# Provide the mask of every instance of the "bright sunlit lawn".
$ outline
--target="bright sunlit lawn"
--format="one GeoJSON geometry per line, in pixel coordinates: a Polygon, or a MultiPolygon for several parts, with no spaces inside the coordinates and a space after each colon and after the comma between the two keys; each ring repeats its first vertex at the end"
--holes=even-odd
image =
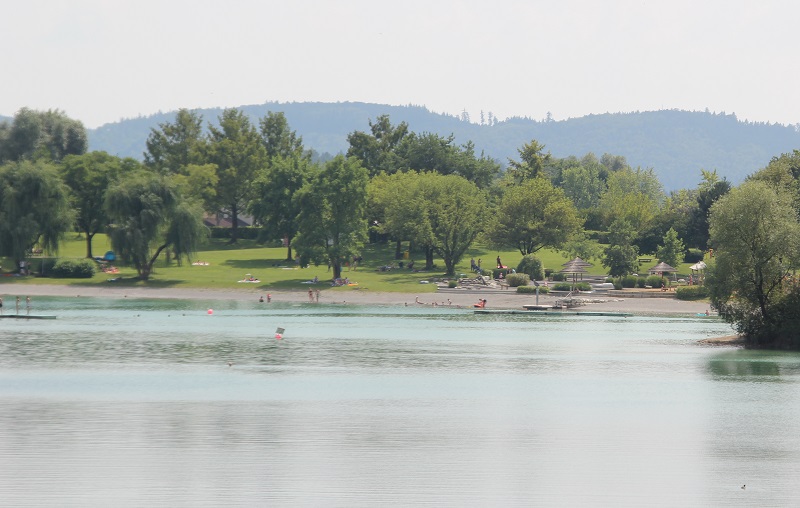
{"type": "MultiPolygon", "coordinates": [[[[138,281],[135,269],[119,264],[114,264],[120,269],[118,274],[97,273],[92,279],[61,279],[45,277],[0,277],[0,283],[93,285],[110,284],[129,286],[156,287],[240,289],[244,287],[262,290],[297,290],[308,288],[302,283],[317,277],[322,282],[331,280],[332,273],[326,265],[298,268],[295,263],[285,261],[287,250],[282,247],[264,247],[250,240],[240,240],[236,245],[228,245],[226,240],[209,240],[192,259],[192,262],[202,261],[208,265],[194,265],[185,261],[179,266],[174,260],[167,265],[162,257],[156,264],[155,272],[149,281],[138,281]],[[237,282],[248,276],[259,279],[260,283],[247,283],[237,282]]],[[[355,271],[344,266],[342,276],[359,285],[347,287],[331,287],[325,283],[315,286],[321,289],[335,291],[367,290],[386,292],[434,292],[436,285],[420,283],[444,277],[444,264],[441,259],[435,259],[436,270],[413,272],[406,268],[400,269],[394,257],[394,243],[382,244],[368,244],[362,251],[363,260],[355,271]],[[383,271],[379,267],[393,265],[394,269],[383,271]]],[[[484,268],[494,267],[498,255],[504,265],[515,268],[523,257],[518,251],[489,249],[481,246],[476,246],[467,252],[458,267],[457,274],[473,275],[470,271],[470,258],[480,259],[484,268]]],[[[58,254],[58,258],[84,258],[86,253],[85,238],[69,235],[58,254]]],[[[558,270],[568,259],[556,250],[541,250],[536,255],[542,260],[544,267],[558,270]]],[[[97,234],[93,242],[93,255],[100,256],[112,249],[105,235],[97,234]]],[[[607,272],[598,259],[590,259],[594,266],[587,268],[590,275],[601,275],[607,272]]],[[[411,257],[415,262],[415,269],[424,268],[424,257],[416,252],[411,257]]],[[[42,257],[32,257],[30,261],[34,272],[39,272],[42,257]]],[[[3,259],[3,272],[12,272],[12,260],[3,259]]],[[[641,263],[642,273],[657,262],[654,258],[652,263],[641,263]]],[[[677,267],[681,273],[689,273],[688,263],[677,267]]]]}

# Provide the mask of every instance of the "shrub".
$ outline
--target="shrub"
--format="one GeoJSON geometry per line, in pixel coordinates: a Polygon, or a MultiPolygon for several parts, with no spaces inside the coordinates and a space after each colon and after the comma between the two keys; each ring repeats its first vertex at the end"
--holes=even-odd
{"type": "MultiPolygon", "coordinates": [[[[253,240],[258,239],[262,228],[251,226],[241,227],[237,228],[238,232],[238,239],[248,239],[253,240]]],[[[213,226],[209,228],[211,238],[220,239],[227,239],[231,238],[232,228],[228,227],[223,227],[213,226]]]]}
{"type": "Polygon", "coordinates": [[[682,300],[695,300],[704,299],[708,297],[708,292],[705,286],[682,286],[677,288],[676,289],[676,298],[682,300]]]}
{"type": "Polygon", "coordinates": [[[557,291],[569,291],[572,289],[572,285],[570,283],[562,282],[558,282],[552,286],[552,290],[557,291]]]}
{"type": "Polygon", "coordinates": [[[665,279],[658,275],[649,275],[646,280],[646,284],[654,288],[660,288],[667,283],[665,279]]]}
{"type": "MultiPolygon", "coordinates": [[[[526,286],[518,286],[516,289],[517,293],[535,294],[537,287],[533,285],[528,285],[526,286]]],[[[538,286],[539,294],[548,294],[551,289],[547,286],[538,286]]]]}
{"type": "Polygon", "coordinates": [[[458,281],[456,280],[449,280],[448,283],[448,288],[454,288],[458,287],[458,281]]]}
{"type": "Polygon", "coordinates": [[[565,281],[566,279],[566,274],[559,272],[555,272],[557,273],[553,273],[552,281],[565,281]]]}
{"type": "Polygon", "coordinates": [[[622,290],[623,288],[621,278],[617,278],[612,281],[615,290],[622,290]]]}
{"type": "Polygon", "coordinates": [[[621,283],[622,287],[627,288],[634,288],[636,287],[637,277],[636,277],[632,275],[628,275],[621,278],[621,283]]]}
{"type": "Polygon", "coordinates": [[[526,286],[530,281],[530,276],[526,273],[511,273],[506,276],[507,283],[511,287],[515,287],[526,286]]]}
{"type": "Polygon", "coordinates": [[[684,258],[684,262],[693,264],[703,260],[704,256],[704,252],[699,249],[691,248],[686,251],[684,258]]]}
{"type": "Polygon", "coordinates": [[[636,287],[639,288],[645,288],[646,284],[647,284],[646,279],[646,277],[638,277],[636,281],[636,287]]]}
{"type": "Polygon", "coordinates": [[[521,260],[516,270],[518,274],[527,274],[530,280],[541,280],[544,275],[541,261],[532,254],[526,254],[521,260]]]}
{"type": "Polygon", "coordinates": [[[87,259],[74,260],[72,259],[58,260],[53,266],[50,273],[53,278],[90,278],[94,276],[96,272],[96,266],[94,261],[87,259]]]}

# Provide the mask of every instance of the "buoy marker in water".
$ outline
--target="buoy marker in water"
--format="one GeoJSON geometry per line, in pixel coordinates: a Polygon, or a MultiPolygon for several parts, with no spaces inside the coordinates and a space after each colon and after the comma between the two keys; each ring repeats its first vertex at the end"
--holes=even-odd
{"type": "Polygon", "coordinates": [[[279,326],[276,330],[275,334],[275,338],[279,340],[282,339],[285,329],[280,327],[279,326]]]}
{"type": "Polygon", "coordinates": [[[207,311],[208,316],[209,315],[212,315],[213,313],[213,309],[209,308],[207,311]]]}

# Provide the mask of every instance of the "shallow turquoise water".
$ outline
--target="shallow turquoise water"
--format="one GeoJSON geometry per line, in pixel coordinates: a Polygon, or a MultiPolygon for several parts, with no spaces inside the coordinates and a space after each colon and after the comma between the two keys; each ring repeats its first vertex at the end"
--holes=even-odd
{"type": "Polygon", "coordinates": [[[800,504],[796,480],[800,475],[800,355],[699,346],[697,340],[731,333],[728,325],[709,318],[528,316],[474,316],[470,311],[444,308],[346,306],[274,303],[36,298],[34,313],[58,315],[58,320],[0,320],[0,498],[10,506],[364,506],[387,505],[506,506],[791,506],[800,504]],[[282,341],[273,338],[277,326],[286,329],[282,341]]]}

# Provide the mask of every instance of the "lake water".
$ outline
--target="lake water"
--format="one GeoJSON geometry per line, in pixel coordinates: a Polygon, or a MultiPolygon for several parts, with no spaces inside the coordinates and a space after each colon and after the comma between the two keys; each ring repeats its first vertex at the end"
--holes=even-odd
{"type": "Polygon", "coordinates": [[[799,506],[800,498],[800,355],[699,346],[698,339],[732,333],[729,327],[715,318],[526,316],[474,316],[468,309],[150,300],[36,298],[34,313],[58,315],[56,320],[0,319],[0,506],[383,506],[799,506]],[[285,328],[282,341],[274,338],[277,327],[285,328]]]}

